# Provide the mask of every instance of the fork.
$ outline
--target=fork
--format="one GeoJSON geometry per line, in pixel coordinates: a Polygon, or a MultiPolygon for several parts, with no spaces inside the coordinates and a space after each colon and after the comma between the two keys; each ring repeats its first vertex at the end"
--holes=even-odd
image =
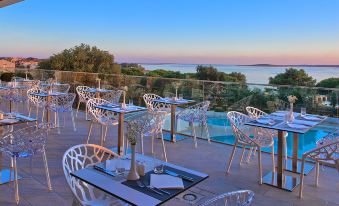
{"type": "Polygon", "coordinates": [[[155,193],[160,194],[158,195],[163,195],[163,194],[152,188],[147,186],[142,182],[139,180],[137,180],[137,185],[141,188],[146,188],[154,192],[155,193]]]}

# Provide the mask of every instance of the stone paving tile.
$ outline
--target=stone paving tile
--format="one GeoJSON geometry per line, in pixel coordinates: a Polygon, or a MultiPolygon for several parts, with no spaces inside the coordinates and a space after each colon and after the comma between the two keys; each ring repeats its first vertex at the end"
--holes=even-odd
{"type": "MultiPolygon", "coordinates": [[[[236,190],[249,189],[255,191],[255,197],[253,205],[281,205],[285,206],[300,205],[326,205],[331,206],[339,204],[339,177],[338,172],[334,169],[325,167],[325,170],[320,172],[320,182],[319,187],[314,187],[314,171],[305,177],[304,197],[301,201],[298,197],[298,188],[292,192],[288,192],[265,185],[259,185],[258,180],[258,173],[257,156],[253,156],[250,163],[239,164],[241,149],[237,150],[233,163],[230,174],[225,173],[226,168],[232,147],[227,145],[215,143],[209,143],[203,140],[199,140],[197,150],[193,146],[193,140],[189,138],[174,144],[166,141],[166,146],[169,162],[193,169],[203,172],[208,173],[210,177],[184,193],[195,193],[205,197],[236,190]]],[[[54,205],[72,205],[73,196],[64,177],[62,166],[62,158],[65,151],[71,146],[84,143],[87,136],[89,121],[85,121],[85,116],[83,112],[79,112],[78,118],[76,118],[77,126],[77,131],[73,132],[72,125],[67,125],[61,129],[61,134],[57,134],[57,130],[51,130],[48,140],[47,147],[47,155],[50,173],[53,188],[52,192],[47,190],[45,175],[41,157],[38,156],[33,159],[33,175],[30,177],[29,159],[25,159],[19,160],[19,171],[25,178],[19,181],[21,200],[19,205],[27,206],[54,205]]],[[[15,205],[14,199],[13,186],[6,185],[0,185],[0,206],[15,205]]],[[[107,148],[117,145],[117,127],[109,128],[106,144],[107,148]]],[[[270,155],[263,153],[263,174],[267,173],[272,168],[270,155]]],[[[164,204],[165,205],[191,205],[182,199],[182,194],[164,204]]],[[[89,143],[99,143],[100,130],[99,125],[93,128],[93,135],[89,143]]],[[[150,140],[145,137],[145,155],[150,154],[150,140]]],[[[159,154],[162,150],[160,141],[155,140],[155,152],[159,154]]],[[[8,158],[4,158],[5,165],[9,165],[8,158]]]]}

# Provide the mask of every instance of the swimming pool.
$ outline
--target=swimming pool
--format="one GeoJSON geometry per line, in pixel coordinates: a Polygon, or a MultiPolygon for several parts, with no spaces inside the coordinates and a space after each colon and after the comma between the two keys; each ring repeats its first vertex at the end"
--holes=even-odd
{"type": "MultiPolygon", "coordinates": [[[[233,145],[235,141],[235,138],[229,123],[227,119],[215,118],[208,118],[207,122],[211,129],[210,130],[210,136],[211,140],[218,142],[229,144],[233,145]],[[213,131],[215,129],[219,128],[222,127],[226,128],[227,134],[225,131],[225,135],[215,135],[213,131]]],[[[324,130],[324,129],[320,127],[316,127],[314,128],[303,135],[299,135],[298,153],[299,157],[305,152],[316,147],[316,141],[327,135],[331,129],[335,129],[336,128],[331,128],[331,126],[329,130],[324,130]]],[[[289,133],[288,137],[287,138],[287,145],[288,155],[292,157],[293,141],[293,133],[289,133]]],[[[267,152],[271,152],[271,148],[263,148],[262,150],[267,152]]],[[[275,154],[277,151],[277,138],[275,138],[275,154]]]]}

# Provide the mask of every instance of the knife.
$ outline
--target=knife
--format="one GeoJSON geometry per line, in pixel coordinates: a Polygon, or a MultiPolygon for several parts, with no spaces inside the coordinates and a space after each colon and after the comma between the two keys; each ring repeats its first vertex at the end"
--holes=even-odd
{"type": "Polygon", "coordinates": [[[194,179],[190,177],[188,177],[184,175],[178,174],[174,172],[169,170],[165,170],[165,173],[171,176],[178,177],[179,177],[185,180],[192,182],[194,182],[194,179]]]}
{"type": "Polygon", "coordinates": [[[112,172],[99,166],[95,165],[94,164],[94,169],[106,174],[111,176],[116,177],[116,176],[117,175],[112,172]]]}

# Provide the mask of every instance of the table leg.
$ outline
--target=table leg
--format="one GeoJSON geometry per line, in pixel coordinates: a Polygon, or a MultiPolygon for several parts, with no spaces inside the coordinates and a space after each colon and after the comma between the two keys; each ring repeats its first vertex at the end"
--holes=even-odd
{"type": "MultiPolygon", "coordinates": [[[[300,174],[301,170],[301,162],[298,161],[298,147],[299,137],[298,133],[294,133],[293,136],[293,146],[292,159],[287,161],[286,171],[292,172],[295,173],[300,174]]],[[[308,163],[305,163],[304,174],[305,175],[307,175],[314,167],[314,166],[308,163]]]]}
{"type": "Polygon", "coordinates": [[[176,130],[175,132],[176,129],[175,126],[176,122],[175,121],[176,117],[175,115],[176,109],[176,105],[171,105],[171,129],[170,133],[171,139],[172,142],[176,142],[175,134],[176,130]]]}
{"type": "Polygon", "coordinates": [[[12,110],[12,100],[10,100],[9,103],[9,111],[11,114],[12,110]]]}
{"type": "Polygon", "coordinates": [[[292,170],[293,172],[297,172],[298,166],[298,135],[299,134],[295,133],[293,135],[293,150],[292,165],[292,170]]]}
{"type": "Polygon", "coordinates": [[[283,149],[284,151],[283,144],[283,140],[284,136],[283,135],[283,131],[278,131],[278,149],[277,154],[278,152],[277,165],[277,169],[276,173],[272,172],[269,173],[263,177],[263,183],[272,186],[289,191],[293,191],[293,189],[300,183],[299,178],[290,176],[284,174],[284,166],[283,149]]]}
{"type": "Polygon", "coordinates": [[[46,123],[49,124],[49,122],[50,116],[49,118],[50,115],[48,107],[49,103],[50,105],[51,100],[51,96],[48,96],[47,99],[47,104],[45,108],[46,112],[46,123]]]}
{"type": "Polygon", "coordinates": [[[278,187],[282,188],[282,184],[283,168],[283,148],[283,131],[278,130],[278,149],[277,153],[278,155],[277,176],[277,183],[278,187]]]}
{"type": "Polygon", "coordinates": [[[119,118],[118,122],[119,120],[118,129],[118,149],[117,151],[119,155],[123,155],[124,153],[124,113],[119,113],[119,118]]]}

